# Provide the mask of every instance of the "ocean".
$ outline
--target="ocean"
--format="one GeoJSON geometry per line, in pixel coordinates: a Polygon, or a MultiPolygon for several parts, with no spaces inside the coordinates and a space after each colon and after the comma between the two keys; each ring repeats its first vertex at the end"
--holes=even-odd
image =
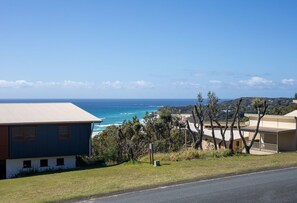
{"type": "Polygon", "coordinates": [[[114,125],[121,125],[124,120],[131,120],[135,114],[139,119],[143,118],[146,112],[153,112],[157,111],[159,107],[166,106],[181,106],[192,105],[196,103],[196,99],[1,99],[0,103],[9,103],[11,102],[16,103],[31,102],[29,103],[44,102],[70,102],[76,105],[99,118],[103,119],[103,122],[94,126],[94,132],[100,132],[104,130],[107,126],[114,125]]]}

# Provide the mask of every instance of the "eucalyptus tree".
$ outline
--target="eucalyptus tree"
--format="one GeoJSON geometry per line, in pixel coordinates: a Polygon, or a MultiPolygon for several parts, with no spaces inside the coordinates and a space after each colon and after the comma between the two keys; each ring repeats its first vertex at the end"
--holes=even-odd
{"type": "Polygon", "coordinates": [[[229,111],[227,108],[226,115],[225,125],[224,129],[218,119],[220,112],[219,106],[218,105],[219,99],[214,92],[209,91],[208,93],[208,97],[207,112],[210,121],[212,132],[213,142],[215,146],[215,149],[217,149],[217,145],[216,143],[214,127],[213,122],[215,122],[218,126],[220,130],[220,135],[221,133],[222,141],[219,143],[223,143],[225,149],[226,147],[227,149],[225,137],[226,131],[228,127],[228,119],[229,111]]]}
{"type": "MultiPolygon", "coordinates": [[[[240,124],[240,118],[239,113],[237,113],[237,117],[238,127],[239,134],[242,140],[246,153],[250,154],[250,149],[251,149],[254,143],[256,137],[259,131],[260,124],[261,120],[265,115],[268,107],[267,101],[259,98],[257,98],[252,101],[252,107],[256,109],[258,117],[257,122],[257,124],[253,135],[248,145],[243,135],[240,124]]],[[[240,102],[238,105],[238,110],[240,107],[240,102]]]]}
{"type": "Polygon", "coordinates": [[[194,144],[194,148],[197,149],[202,149],[202,142],[204,135],[204,121],[205,115],[203,105],[202,106],[203,102],[202,94],[200,92],[197,97],[198,105],[195,105],[193,110],[192,111],[192,116],[194,124],[194,128],[196,129],[197,133],[193,131],[191,129],[189,121],[187,119],[187,128],[192,138],[194,144]]]}
{"type": "Polygon", "coordinates": [[[242,98],[240,98],[237,103],[236,106],[235,112],[234,112],[231,125],[230,126],[230,134],[229,145],[228,147],[232,154],[234,153],[233,147],[234,137],[234,128],[237,116],[239,115],[240,106],[242,102],[242,98]]]}

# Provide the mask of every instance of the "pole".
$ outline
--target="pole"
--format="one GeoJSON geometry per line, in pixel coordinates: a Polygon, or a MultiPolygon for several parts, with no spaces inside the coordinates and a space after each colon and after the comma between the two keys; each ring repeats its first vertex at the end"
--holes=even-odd
{"type": "Polygon", "coordinates": [[[151,150],[151,142],[149,145],[149,154],[150,160],[150,164],[152,164],[151,150]]]}
{"type": "Polygon", "coordinates": [[[153,165],[154,163],[154,159],[153,155],[154,151],[154,146],[151,142],[149,145],[150,153],[150,164],[153,165]]]}
{"type": "Polygon", "coordinates": [[[152,143],[152,165],[154,165],[154,145],[152,143]]]}
{"type": "Polygon", "coordinates": [[[279,133],[277,131],[277,153],[279,153],[279,133]]]}
{"type": "Polygon", "coordinates": [[[185,133],[185,148],[187,148],[187,131],[185,129],[184,133],[185,131],[184,135],[185,133]]]}

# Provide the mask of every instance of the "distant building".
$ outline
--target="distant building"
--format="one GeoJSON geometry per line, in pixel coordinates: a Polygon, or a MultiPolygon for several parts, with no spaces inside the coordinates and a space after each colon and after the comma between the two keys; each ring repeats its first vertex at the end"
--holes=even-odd
{"type": "Polygon", "coordinates": [[[2,103],[0,106],[0,179],[10,178],[15,176],[22,172],[56,170],[65,169],[71,169],[76,167],[76,155],[89,155],[91,151],[91,137],[94,123],[100,123],[101,120],[78,107],[70,103],[2,103]]]}
{"type": "MultiPolygon", "coordinates": [[[[297,110],[292,112],[285,115],[265,115],[262,119],[260,123],[259,130],[254,143],[252,147],[252,150],[264,151],[274,153],[289,151],[297,151],[297,110]]],[[[245,140],[246,140],[248,144],[254,134],[257,124],[258,114],[245,114],[245,116],[249,118],[248,122],[242,124],[241,130],[245,140]]],[[[243,149],[243,144],[237,128],[235,125],[234,133],[234,137],[233,148],[243,149]]],[[[213,143],[212,132],[210,124],[204,123],[204,139],[213,143]]],[[[215,134],[216,142],[219,143],[223,140],[219,129],[216,125],[214,130],[215,134]]],[[[225,136],[225,140],[229,145],[230,135],[230,129],[227,129],[225,136]]],[[[193,132],[198,131],[195,129],[193,121],[190,122],[190,127],[193,132]]],[[[292,102],[297,104],[297,99],[292,102]]],[[[224,126],[224,124],[221,125],[224,126]]]]}
{"type": "MultiPolygon", "coordinates": [[[[241,138],[236,125],[235,125],[233,133],[233,149],[238,150],[242,149],[243,147],[242,139],[241,138]]],[[[203,132],[204,130],[204,138],[203,136],[204,141],[207,141],[213,144],[213,140],[211,127],[209,123],[206,123],[205,122],[203,132]]],[[[222,140],[223,141],[219,127],[214,124],[214,129],[215,137],[217,145],[221,144],[222,148],[223,146],[222,140]]],[[[229,125],[229,129],[226,130],[225,137],[225,141],[228,148],[230,137],[230,123],[229,125]]],[[[197,131],[194,126],[194,123],[192,122],[189,123],[191,129],[193,132],[197,132],[197,131]]],[[[249,134],[245,132],[243,132],[243,135],[246,140],[248,140],[249,134]]],[[[222,123],[223,130],[224,132],[224,127],[225,127],[222,123]]]]}
{"type": "MultiPolygon", "coordinates": [[[[259,132],[256,138],[256,141],[253,146],[253,149],[265,151],[269,150],[274,152],[289,151],[297,151],[297,110],[292,112],[285,115],[265,115],[262,119],[260,123],[259,132]]],[[[249,126],[243,128],[242,130],[249,133],[249,140],[254,133],[257,123],[257,114],[246,114],[245,116],[249,118],[249,126]]]]}

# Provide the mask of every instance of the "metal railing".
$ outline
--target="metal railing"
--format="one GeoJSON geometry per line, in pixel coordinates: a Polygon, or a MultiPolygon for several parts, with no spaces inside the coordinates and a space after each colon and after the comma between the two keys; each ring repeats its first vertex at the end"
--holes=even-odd
{"type": "MultiPolygon", "coordinates": [[[[252,148],[252,149],[262,151],[272,151],[277,152],[277,144],[268,143],[264,143],[254,142],[252,148]]],[[[248,141],[247,144],[250,144],[250,141],[248,141]]]]}

